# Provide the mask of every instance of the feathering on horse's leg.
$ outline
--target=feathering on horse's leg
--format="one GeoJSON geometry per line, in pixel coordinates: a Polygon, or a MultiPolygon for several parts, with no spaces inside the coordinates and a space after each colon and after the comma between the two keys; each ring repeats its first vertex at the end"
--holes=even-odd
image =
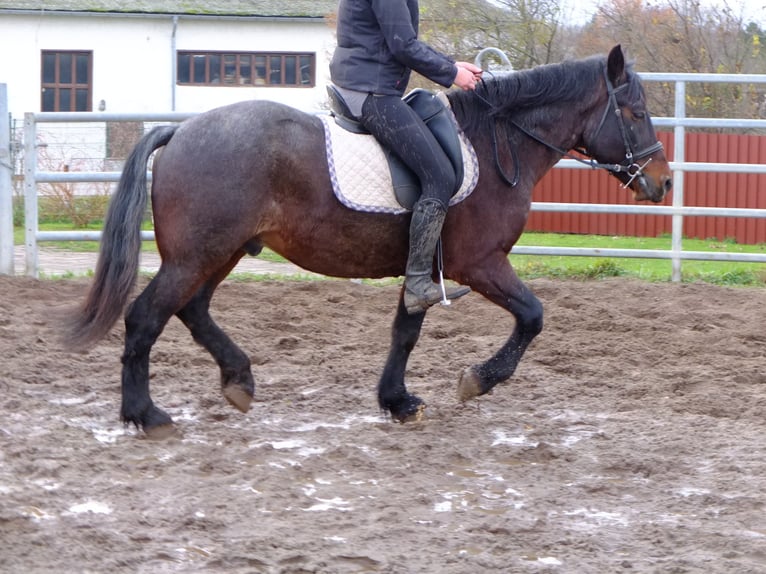
{"type": "Polygon", "coordinates": [[[412,315],[407,312],[403,300],[403,289],[400,295],[399,302],[391,333],[392,338],[388,357],[378,384],[378,400],[381,409],[389,413],[394,420],[402,422],[421,419],[426,404],[417,396],[408,392],[405,383],[405,373],[408,360],[411,353],[418,340],[421,329],[425,316],[425,312],[412,315]]]}
{"type": "MultiPolygon", "coordinates": [[[[488,360],[483,363],[466,368],[460,378],[457,392],[459,400],[465,401],[487,393],[497,384],[507,380],[513,375],[521,359],[532,340],[543,330],[543,308],[541,303],[533,293],[520,281],[508,263],[502,275],[503,281],[496,280],[483,283],[471,283],[473,289],[483,294],[491,301],[509,311],[515,317],[515,325],[511,335],[503,346],[488,360]]],[[[488,272],[485,277],[502,277],[498,270],[496,275],[488,272]]]]}

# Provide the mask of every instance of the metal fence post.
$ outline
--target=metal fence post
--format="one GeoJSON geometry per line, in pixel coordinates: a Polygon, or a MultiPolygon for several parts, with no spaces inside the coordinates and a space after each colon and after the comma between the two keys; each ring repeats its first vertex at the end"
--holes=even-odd
{"type": "Polygon", "coordinates": [[[38,205],[36,173],[37,169],[36,121],[33,113],[25,113],[24,122],[24,145],[25,151],[24,159],[25,231],[26,276],[38,278],[39,271],[37,239],[38,229],[38,205]]]}
{"type": "Polygon", "coordinates": [[[11,163],[11,142],[9,109],[7,95],[7,85],[0,82],[0,274],[14,275],[14,248],[13,225],[13,207],[12,184],[13,167],[11,163]]]}
{"type": "MultiPolygon", "coordinates": [[[[679,283],[682,279],[682,262],[681,257],[683,234],[683,214],[672,215],[672,236],[671,241],[672,261],[672,269],[671,280],[679,283]]],[[[684,170],[673,170],[673,193],[672,206],[682,208],[684,204],[684,170]]],[[[685,162],[685,127],[677,125],[674,129],[674,162],[682,164],[685,162]]],[[[686,117],[685,110],[685,81],[676,81],[675,86],[675,115],[677,119],[686,117]]]]}

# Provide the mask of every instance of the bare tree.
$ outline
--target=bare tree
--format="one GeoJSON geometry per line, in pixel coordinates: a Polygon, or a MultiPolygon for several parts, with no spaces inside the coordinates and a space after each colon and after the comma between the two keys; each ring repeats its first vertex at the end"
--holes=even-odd
{"type": "MultiPolygon", "coordinates": [[[[581,53],[604,52],[616,42],[622,43],[630,55],[637,60],[637,69],[645,71],[672,72],[724,73],[764,72],[766,61],[759,47],[763,32],[753,25],[747,29],[742,15],[724,3],[721,7],[704,7],[696,0],[665,0],[662,4],[651,5],[639,0],[616,0],[601,4],[595,17],[583,30],[579,39],[577,51],[581,53]]],[[[687,109],[691,115],[703,117],[758,117],[759,107],[763,100],[762,88],[737,84],[691,84],[687,90],[687,109]]],[[[673,85],[649,85],[652,111],[659,115],[672,115],[673,85]]]]}
{"type": "MultiPolygon", "coordinates": [[[[699,0],[602,0],[592,20],[581,26],[568,23],[560,0],[421,0],[421,35],[427,42],[459,59],[472,60],[483,47],[495,47],[507,53],[515,70],[563,60],[568,57],[581,57],[606,52],[617,43],[621,43],[639,71],[732,73],[766,73],[766,50],[762,49],[766,34],[757,24],[746,22],[742,7],[727,0],[716,6],[703,6],[699,0]]],[[[692,115],[704,117],[762,117],[766,111],[766,98],[763,85],[709,84],[689,84],[687,91],[687,111],[692,115]]],[[[651,109],[655,115],[673,115],[674,84],[647,83],[651,109]]],[[[412,86],[435,87],[429,82],[415,75],[412,86]]]]}
{"type": "Polygon", "coordinates": [[[559,60],[561,55],[556,46],[561,26],[561,6],[559,0],[498,0],[498,4],[502,5],[515,21],[514,31],[509,46],[511,60],[519,67],[530,67],[559,60]]]}
{"type": "Polygon", "coordinates": [[[474,56],[482,48],[495,47],[505,51],[516,70],[560,60],[565,54],[558,42],[561,25],[561,0],[434,0],[424,0],[421,4],[421,18],[424,38],[444,50],[463,57],[474,56]]]}

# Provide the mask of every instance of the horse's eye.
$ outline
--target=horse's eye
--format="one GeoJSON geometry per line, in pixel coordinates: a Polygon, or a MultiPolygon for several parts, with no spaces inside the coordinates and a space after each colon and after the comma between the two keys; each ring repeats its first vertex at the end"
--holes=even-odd
{"type": "Polygon", "coordinates": [[[646,113],[642,111],[634,111],[632,115],[633,115],[634,119],[638,120],[642,120],[646,118],[646,113]]]}

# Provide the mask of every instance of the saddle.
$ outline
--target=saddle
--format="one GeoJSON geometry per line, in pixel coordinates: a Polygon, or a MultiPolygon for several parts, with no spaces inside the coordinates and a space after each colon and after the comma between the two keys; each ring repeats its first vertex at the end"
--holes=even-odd
{"type": "MultiPolygon", "coordinates": [[[[451,117],[448,108],[434,93],[423,89],[414,89],[402,99],[415,111],[432,133],[445,152],[454,171],[456,184],[453,195],[459,191],[464,178],[464,164],[457,124],[451,117]]],[[[399,204],[410,210],[422,193],[419,179],[413,171],[391,150],[381,146],[386,157],[391,175],[395,196],[399,204]]],[[[352,133],[370,135],[368,131],[351,112],[347,104],[335,86],[330,84],[327,88],[332,115],[337,125],[352,133]]]]}

